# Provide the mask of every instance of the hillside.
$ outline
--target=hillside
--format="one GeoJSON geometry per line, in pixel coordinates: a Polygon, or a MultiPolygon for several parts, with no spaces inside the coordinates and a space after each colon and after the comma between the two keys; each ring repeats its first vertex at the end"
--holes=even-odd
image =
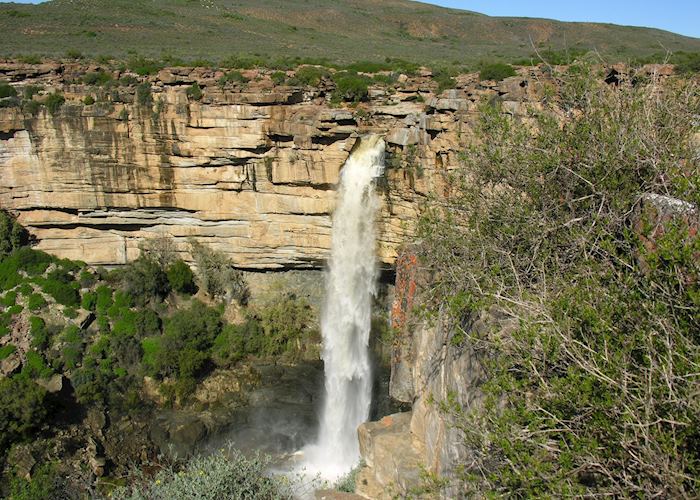
{"type": "Polygon", "coordinates": [[[72,50],[85,54],[120,56],[131,50],[144,55],[216,60],[236,54],[255,54],[269,58],[286,57],[325,58],[333,61],[382,60],[387,57],[403,58],[417,62],[438,62],[469,65],[484,59],[510,60],[531,55],[534,47],[558,49],[595,49],[604,56],[616,61],[670,51],[700,51],[700,40],[654,29],[590,23],[568,23],[542,19],[491,17],[472,12],[445,8],[406,0],[352,0],[341,2],[326,0],[157,0],[146,2],[123,0],[54,0],[38,5],[0,3],[0,27],[4,37],[0,55],[63,55],[72,50]]]}

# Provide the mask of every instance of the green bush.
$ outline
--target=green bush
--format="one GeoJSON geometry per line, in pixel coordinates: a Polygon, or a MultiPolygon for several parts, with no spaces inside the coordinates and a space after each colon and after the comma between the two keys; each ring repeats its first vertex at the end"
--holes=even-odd
{"type": "Polygon", "coordinates": [[[201,88],[197,82],[194,82],[186,91],[187,98],[197,101],[201,100],[203,96],[203,93],[201,88]]]}
{"type": "Polygon", "coordinates": [[[190,240],[192,254],[196,264],[201,284],[206,292],[213,297],[226,297],[244,304],[247,300],[249,291],[244,274],[235,268],[226,255],[210,248],[194,240],[190,240]]]}
{"type": "Polygon", "coordinates": [[[212,351],[212,355],[215,362],[218,366],[228,367],[233,365],[244,358],[248,355],[261,355],[261,339],[264,333],[260,321],[253,317],[249,317],[243,325],[226,325],[220,334],[215,339],[212,351]]]}
{"type": "Polygon", "coordinates": [[[43,252],[24,247],[14,251],[9,255],[0,261],[0,290],[7,290],[16,286],[21,283],[22,279],[19,274],[20,271],[24,271],[30,276],[36,276],[42,274],[46,269],[55,259],[49,255],[43,252]]]}
{"type": "Polygon", "coordinates": [[[84,75],[82,81],[87,85],[93,85],[102,86],[112,81],[112,75],[104,71],[99,71],[95,72],[89,72],[84,75]]]}
{"type": "Polygon", "coordinates": [[[156,61],[151,59],[146,58],[142,56],[134,56],[129,59],[128,63],[128,67],[134,72],[140,76],[152,75],[160,71],[163,67],[162,63],[156,61]]]}
{"type": "Polygon", "coordinates": [[[47,391],[32,381],[21,377],[3,377],[0,381],[0,451],[0,457],[9,448],[11,444],[32,436],[36,430],[40,429],[49,415],[49,407],[47,403],[47,391]]]}
{"type": "Polygon", "coordinates": [[[83,294],[81,302],[81,307],[88,311],[95,311],[97,302],[97,292],[87,292],[83,294]]]}
{"type": "Polygon", "coordinates": [[[333,79],[336,85],[336,87],[331,98],[336,101],[344,101],[359,102],[367,99],[368,93],[368,85],[370,80],[365,76],[350,72],[340,72],[333,75],[333,79]]]}
{"type": "Polygon", "coordinates": [[[83,101],[84,105],[89,106],[95,104],[95,100],[93,96],[89,95],[85,97],[83,101]]]}
{"type": "Polygon", "coordinates": [[[75,497],[69,492],[69,488],[63,474],[60,473],[57,466],[52,463],[46,463],[36,467],[32,472],[31,480],[17,476],[12,476],[10,483],[9,499],[14,500],[64,499],[67,499],[75,497]]]}
{"type": "Polygon", "coordinates": [[[515,76],[516,74],[515,70],[511,65],[503,63],[482,63],[480,66],[479,77],[481,81],[489,80],[500,81],[508,77],[515,76]]]}
{"type": "Polygon", "coordinates": [[[131,299],[131,303],[141,305],[153,300],[159,301],[165,298],[170,292],[170,286],[167,275],[157,262],[147,257],[142,256],[125,267],[122,272],[122,285],[126,293],[131,299]]]}
{"type": "Polygon", "coordinates": [[[306,300],[291,295],[271,303],[257,310],[255,315],[259,320],[263,335],[250,340],[260,342],[259,346],[255,346],[258,354],[274,356],[301,351],[303,342],[311,332],[314,321],[312,309],[306,300]]]}
{"type": "Polygon", "coordinates": [[[0,305],[9,308],[15,305],[16,303],[17,296],[17,292],[13,290],[12,291],[6,292],[0,299],[0,305]]]}
{"type": "Polygon", "coordinates": [[[67,306],[78,306],[80,303],[80,294],[73,286],[58,280],[46,279],[41,281],[42,290],[47,294],[54,298],[57,303],[67,306]]]}
{"type": "Polygon", "coordinates": [[[38,101],[29,99],[22,102],[22,108],[23,112],[31,116],[36,116],[41,109],[42,103],[38,101]]]}
{"type": "Polygon", "coordinates": [[[52,93],[45,98],[43,103],[46,107],[50,114],[54,115],[58,113],[58,112],[65,102],[65,98],[62,94],[58,93],[52,93]]]}
{"type": "Polygon", "coordinates": [[[692,149],[693,115],[700,105],[697,83],[670,82],[614,88],[592,79],[590,69],[575,76],[565,74],[557,102],[530,116],[536,126],[528,127],[491,104],[482,107],[477,136],[464,154],[463,167],[450,178],[454,194],[428,209],[421,221],[419,236],[424,245],[422,263],[433,276],[430,307],[458,341],[450,342],[449,350],[470,349],[485,371],[482,405],[461,405],[454,396],[437,403],[464,433],[464,444],[472,454],[459,473],[461,496],[550,497],[694,497],[700,489],[700,400],[696,398],[700,360],[700,267],[700,241],[681,217],[664,223],[662,235],[653,216],[647,221],[638,201],[646,193],[662,194],[698,205],[700,179],[697,152],[692,149]],[[469,328],[484,311],[512,320],[512,328],[469,328]],[[562,124],[562,108],[572,113],[562,124]]]}
{"type": "Polygon", "coordinates": [[[16,351],[16,346],[15,346],[11,344],[7,344],[1,347],[0,348],[0,360],[3,360],[7,358],[16,351]]]}
{"type": "Polygon", "coordinates": [[[286,82],[287,78],[287,76],[285,72],[281,71],[277,71],[273,73],[272,72],[271,78],[272,82],[276,85],[282,85],[286,82]]]}
{"type": "Polygon", "coordinates": [[[37,349],[45,349],[49,346],[50,337],[46,327],[45,321],[41,317],[33,316],[30,319],[30,330],[32,337],[32,346],[37,349]]]}
{"type": "Polygon", "coordinates": [[[27,305],[30,311],[34,312],[39,310],[43,308],[47,305],[46,301],[42,295],[37,293],[33,293],[28,297],[27,305]]]}
{"type": "Polygon", "coordinates": [[[175,291],[180,293],[191,294],[196,292],[196,288],[194,280],[194,274],[188,265],[181,259],[171,265],[167,270],[167,275],[170,286],[175,291]]]}
{"type": "Polygon", "coordinates": [[[143,82],[137,86],[136,91],[136,99],[138,104],[142,106],[149,106],[153,104],[153,99],[152,95],[151,86],[149,82],[143,82]]]}
{"type": "Polygon", "coordinates": [[[441,93],[445,90],[451,89],[455,88],[456,84],[453,71],[449,69],[441,68],[434,71],[433,76],[433,80],[438,84],[437,93],[441,93]]]}
{"type": "Polygon", "coordinates": [[[17,221],[17,220],[4,210],[0,209],[0,259],[1,259],[15,250],[28,244],[29,240],[29,234],[17,221]]]}
{"type": "Polygon", "coordinates": [[[12,86],[4,82],[0,82],[0,99],[9,97],[13,97],[17,96],[17,92],[15,88],[12,86]]]}
{"type": "Polygon", "coordinates": [[[43,356],[37,352],[33,351],[28,351],[26,354],[26,363],[23,367],[21,372],[22,378],[32,379],[49,377],[53,374],[52,370],[47,365],[43,356]]]}
{"type": "Polygon", "coordinates": [[[258,457],[246,458],[241,452],[231,450],[227,452],[220,451],[211,455],[192,458],[180,468],[164,468],[153,478],[149,478],[139,471],[129,481],[134,486],[116,489],[111,496],[114,500],[142,500],[160,498],[174,500],[188,500],[195,498],[202,500],[217,500],[221,499],[240,500],[257,500],[286,499],[291,500],[294,496],[293,491],[296,485],[288,479],[278,478],[269,474],[270,460],[258,457]]]}
{"type": "Polygon", "coordinates": [[[249,80],[239,71],[234,71],[228,72],[218,80],[219,86],[223,87],[230,82],[242,84],[247,83],[249,80]]]}
{"type": "Polygon", "coordinates": [[[314,66],[304,66],[296,70],[295,74],[295,78],[303,85],[316,87],[320,84],[322,79],[330,76],[330,72],[326,68],[314,66]]]}

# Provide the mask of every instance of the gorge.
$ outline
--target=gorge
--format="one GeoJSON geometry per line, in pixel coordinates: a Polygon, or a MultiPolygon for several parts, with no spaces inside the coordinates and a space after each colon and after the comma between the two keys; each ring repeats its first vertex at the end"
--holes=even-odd
{"type": "MultiPolygon", "coordinates": [[[[298,310],[320,309],[326,380],[318,443],[303,450],[310,468],[336,478],[362,458],[364,463],[356,478],[356,492],[367,498],[389,498],[416,490],[429,477],[451,477],[457,466],[473,459],[482,448],[468,449],[451,409],[479,407],[486,399],[480,388],[486,376],[478,345],[467,343],[465,332],[510,334],[518,328],[518,317],[501,308],[471,304],[471,295],[455,295],[469,305],[458,330],[447,326],[444,310],[465,305],[450,303],[433,316],[420,308],[431,301],[433,275],[420,263],[422,242],[416,239],[419,216],[426,205],[441,206],[465,188],[454,180],[486,114],[515,121],[526,131],[535,126],[533,115],[555,102],[563,69],[545,66],[516,67],[516,75],[497,81],[482,80],[474,73],[457,75],[445,89],[425,67],[413,74],[393,75],[389,83],[371,82],[364,100],[333,100],[334,82],[324,77],[313,85],[274,81],[272,71],[260,69],[240,71],[243,80],[222,81],[226,72],[206,68],[172,67],[147,76],[82,62],[33,64],[0,61],[0,75],[20,91],[41,86],[42,98],[59,93],[67,100],[56,109],[11,106],[0,108],[0,207],[12,213],[34,238],[34,247],[57,257],[83,261],[94,269],[126,266],[148,252],[148,245],[163,238],[173,243],[173,253],[188,264],[197,264],[196,249],[199,243],[225,255],[250,284],[245,306],[304,299],[298,310]],[[369,399],[372,383],[384,383],[383,392],[397,402],[374,411],[369,399]],[[391,382],[374,374],[368,344],[391,370],[391,382]],[[84,75],[111,71],[109,89],[85,83],[84,75]],[[323,269],[328,264],[325,302],[323,269]],[[378,421],[364,423],[372,412],[378,421]]],[[[232,374],[216,369],[194,396],[204,408],[221,386],[238,384],[241,391],[264,400],[267,388],[252,373],[232,374]]],[[[222,416],[207,409],[205,418],[165,423],[149,436],[164,443],[183,434],[200,444],[209,424],[222,416]]],[[[670,78],[673,67],[648,64],[633,75],[623,65],[595,68],[601,80],[614,89],[622,81],[670,78]]],[[[92,449],[115,447],[107,437],[128,425],[90,414],[92,449]]],[[[291,378],[314,380],[318,371],[304,367],[292,375],[277,361],[258,370],[266,379],[286,385],[291,378]]],[[[308,421],[308,408],[319,402],[304,384],[289,383],[292,402],[308,421]]],[[[233,306],[222,313],[257,334],[254,321],[233,306]]],[[[578,110],[556,108],[556,120],[571,120],[578,110]]],[[[150,397],[160,405],[166,399],[144,381],[150,397]]],[[[300,352],[314,356],[313,349],[293,339],[300,352]]],[[[460,249],[446,252],[457,261],[466,260],[460,249]]],[[[443,497],[459,497],[454,489],[444,487],[443,497]]],[[[20,320],[12,335],[28,331],[20,320]]],[[[19,359],[26,346],[6,359],[19,359]]],[[[279,309],[276,318],[289,314],[288,309],[279,309]]],[[[497,185],[495,193],[511,194],[497,185]]],[[[667,212],[650,202],[665,217],[667,212]]],[[[112,327],[124,318],[114,317],[112,327]]]]}

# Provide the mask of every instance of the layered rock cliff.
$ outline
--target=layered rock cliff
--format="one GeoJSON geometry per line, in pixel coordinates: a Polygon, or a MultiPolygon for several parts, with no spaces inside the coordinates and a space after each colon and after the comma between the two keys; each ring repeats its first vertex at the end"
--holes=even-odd
{"type": "Polygon", "coordinates": [[[53,115],[43,107],[33,116],[19,107],[0,108],[0,207],[14,211],[37,239],[39,248],[57,255],[101,265],[122,264],[137,257],[142,240],[166,234],[173,237],[187,260],[188,238],[197,239],[229,254],[239,268],[254,269],[320,268],[330,248],[330,220],[339,173],[359,135],[371,132],[385,135],[388,143],[386,175],[382,182],[384,196],[379,225],[379,256],[386,265],[394,263],[398,247],[412,235],[421,203],[429,194],[439,197],[445,188],[445,173],[459,164],[458,154],[470,136],[479,103],[499,98],[508,113],[518,113],[523,105],[536,103],[542,94],[547,77],[536,69],[521,69],[519,75],[501,82],[479,82],[476,74],[457,77],[456,88],[438,94],[429,73],[409,78],[402,74],[394,84],[369,87],[369,101],[356,106],[330,104],[333,82],[324,79],[317,88],[274,85],[268,72],[255,70],[244,74],[251,82],[218,84],[223,72],[198,68],[169,68],[155,76],[139,78],[148,85],[139,87],[137,75],[114,72],[112,81],[130,82],[106,89],[80,83],[85,74],[101,68],[62,64],[30,65],[0,62],[0,78],[9,80],[21,95],[29,86],[41,86],[43,93],[32,98],[37,101],[50,92],[60,92],[67,100],[53,115]],[[186,92],[196,82],[204,94],[197,100],[186,92]],[[86,96],[97,99],[94,104],[84,104],[86,96]]]}

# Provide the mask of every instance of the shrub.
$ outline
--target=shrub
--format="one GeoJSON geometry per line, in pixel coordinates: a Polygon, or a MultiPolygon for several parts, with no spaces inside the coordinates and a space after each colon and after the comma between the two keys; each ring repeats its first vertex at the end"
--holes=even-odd
{"type": "Polygon", "coordinates": [[[170,291],[170,285],[168,281],[168,277],[162,268],[153,260],[147,257],[142,256],[125,267],[122,273],[122,285],[125,291],[131,299],[131,303],[136,304],[144,304],[152,299],[161,300],[167,296],[170,291]]]}
{"type": "Polygon", "coordinates": [[[42,104],[41,102],[29,99],[22,102],[22,108],[23,112],[28,114],[31,116],[36,116],[39,112],[41,108],[42,104]]]}
{"type": "Polygon", "coordinates": [[[208,353],[222,328],[221,313],[217,310],[206,306],[200,302],[194,301],[188,309],[178,311],[166,321],[163,336],[160,340],[160,344],[155,361],[155,366],[160,376],[173,376],[191,378],[197,376],[205,366],[208,357],[208,353]]]}
{"type": "Polygon", "coordinates": [[[84,105],[89,106],[94,104],[95,102],[95,100],[93,96],[89,95],[85,97],[83,101],[84,105]]]}
{"type": "Polygon", "coordinates": [[[112,81],[112,75],[104,71],[99,71],[95,72],[89,72],[84,75],[82,81],[87,85],[93,85],[102,86],[112,81]]]}
{"type": "Polygon", "coordinates": [[[28,300],[27,305],[30,311],[37,311],[45,307],[47,304],[42,294],[34,293],[29,296],[28,300]]]}
{"type": "Polygon", "coordinates": [[[311,86],[317,86],[320,84],[322,79],[330,76],[330,72],[326,68],[314,66],[304,66],[296,70],[295,77],[301,84],[311,86]]]}
{"type": "Polygon", "coordinates": [[[11,344],[7,344],[1,347],[0,348],[0,360],[3,360],[7,358],[11,355],[16,351],[16,346],[15,346],[11,344]]]}
{"type": "Polygon", "coordinates": [[[8,450],[11,444],[31,435],[43,425],[49,413],[49,408],[47,404],[47,391],[32,381],[21,377],[2,377],[0,381],[0,450],[8,450]]]}
{"type": "Polygon", "coordinates": [[[57,303],[67,306],[78,306],[80,303],[80,296],[78,291],[71,285],[58,280],[47,279],[42,281],[41,285],[43,291],[54,298],[57,303]]]}
{"type": "Polygon", "coordinates": [[[151,86],[149,82],[145,82],[138,85],[136,89],[136,93],[137,103],[142,106],[149,106],[153,104],[153,99],[152,95],[151,86]]]}
{"type": "Polygon", "coordinates": [[[247,458],[238,450],[229,450],[227,454],[222,450],[211,455],[195,457],[186,462],[181,468],[167,467],[161,470],[154,478],[149,478],[138,470],[130,480],[133,486],[125,488],[118,488],[111,494],[114,500],[144,500],[154,498],[165,498],[175,500],[188,500],[192,498],[207,500],[229,499],[234,500],[248,500],[293,499],[293,483],[288,479],[280,479],[269,475],[270,460],[258,457],[247,458]]]}
{"type": "Polygon", "coordinates": [[[439,405],[464,433],[464,443],[473,453],[461,472],[461,496],[553,497],[590,496],[693,497],[700,488],[700,401],[696,397],[700,364],[700,267],[700,240],[681,219],[664,223],[664,232],[652,237],[655,225],[635,218],[643,193],[661,193],[698,206],[698,155],[692,150],[693,114],[700,104],[697,83],[662,83],[614,88],[590,79],[590,70],[577,76],[566,76],[558,99],[572,117],[563,124],[558,104],[531,115],[537,127],[526,127],[494,106],[483,106],[477,137],[465,154],[463,168],[450,178],[454,194],[426,211],[418,233],[425,245],[422,262],[435,277],[429,294],[436,299],[430,309],[443,311],[439,321],[460,338],[447,349],[471,349],[486,371],[483,405],[460,405],[454,396],[439,405]],[[513,330],[469,327],[485,309],[513,320],[513,330]]]}
{"type": "Polygon", "coordinates": [[[239,71],[231,71],[228,72],[218,80],[219,86],[223,87],[230,82],[242,84],[247,83],[249,80],[239,71]]]}
{"type": "Polygon", "coordinates": [[[2,298],[0,298],[0,305],[10,308],[16,304],[17,295],[16,291],[12,290],[4,294],[2,298]]]}
{"type": "Polygon", "coordinates": [[[16,286],[22,281],[19,272],[24,271],[30,276],[36,276],[43,273],[54,258],[43,252],[24,247],[14,251],[0,262],[0,290],[7,290],[16,286]]]}
{"type": "Polygon", "coordinates": [[[182,260],[178,260],[170,266],[167,271],[168,280],[172,289],[180,293],[191,294],[196,292],[196,287],[194,281],[194,274],[188,265],[182,260]]]}
{"type": "Polygon", "coordinates": [[[272,72],[271,78],[272,82],[276,85],[283,85],[286,81],[287,77],[285,72],[281,71],[277,71],[273,73],[272,72]]]}
{"type": "Polygon", "coordinates": [[[32,337],[32,346],[37,349],[44,349],[48,347],[50,338],[45,322],[41,317],[33,316],[30,319],[30,330],[32,337]]]}
{"type": "Polygon", "coordinates": [[[311,307],[306,300],[297,298],[293,294],[272,303],[261,308],[256,312],[256,316],[259,320],[263,333],[262,337],[258,337],[254,340],[259,340],[258,354],[273,356],[300,351],[305,336],[310,332],[314,319],[311,307]]]}
{"type": "Polygon", "coordinates": [[[480,68],[479,77],[481,81],[489,80],[500,81],[508,77],[515,76],[516,74],[515,69],[508,64],[502,63],[481,63],[480,68]]]}
{"type": "Polygon", "coordinates": [[[13,500],[22,500],[53,499],[67,499],[76,497],[69,491],[69,487],[63,475],[59,471],[57,465],[52,463],[47,463],[39,465],[32,471],[31,480],[14,475],[11,479],[10,483],[9,498],[13,500]]]}
{"type": "Polygon", "coordinates": [[[264,333],[259,320],[253,317],[249,317],[243,325],[226,325],[220,334],[215,339],[212,351],[213,358],[217,365],[225,367],[231,366],[243,359],[248,355],[260,355],[261,339],[264,333]]]}
{"type": "Polygon", "coordinates": [[[13,251],[28,244],[29,240],[29,234],[24,227],[21,226],[14,217],[4,210],[0,209],[0,259],[9,254],[13,251]]]}
{"type": "Polygon", "coordinates": [[[203,96],[203,93],[201,88],[197,82],[194,82],[186,91],[186,95],[191,99],[197,101],[201,100],[203,96]]]}
{"type": "Polygon", "coordinates": [[[445,90],[449,89],[453,89],[456,85],[453,72],[450,69],[441,68],[434,71],[433,75],[433,79],[438,85],[437,89],[437,93],[441,93],[445,90]]]}
{"type": "Polygon", "coordinates": [[[62,94],[58,93],[52,93],[47,96],[44,101],[44,105],[45,105],[50,114],[54,115],[58,112],[65,102],[65,98],[62,94]]]}
{"type": "Polygon", "coordinates": [[[129,59],[128,63],[128,67],[134,72],[140,76],[145,76],[154,74],[158,72],[163,67],[162,63],[149,59],[145,58],[142,56],[134,56],[129,59]]]}
{"type": "Polygon", "coordinates": [[[248,296],[248,287],[243,273],[235,268],[225,255],[191,239],[192,254],[197,266],[197,271],[204,290],[212,297],[224,297],[235,300],[241,303],[245,303],[248,296]]]}
{"type": "Polygon", "coordinates": [[[15,88],[12,86],[4,82],[0,82],[0,99],[9,97],[13,97],[17,96],[17,92],[15,88]]]}
{"type": "Polygon", "coordinates": [[[366,100],[368,93],[368,84],[370,80],[365,76],[350,72],[340,72],[333,75],[333,79],[336,85],[335,89],[332,96],[333,100],[338,101],[342,100],[356,102],[366,100]]]}

